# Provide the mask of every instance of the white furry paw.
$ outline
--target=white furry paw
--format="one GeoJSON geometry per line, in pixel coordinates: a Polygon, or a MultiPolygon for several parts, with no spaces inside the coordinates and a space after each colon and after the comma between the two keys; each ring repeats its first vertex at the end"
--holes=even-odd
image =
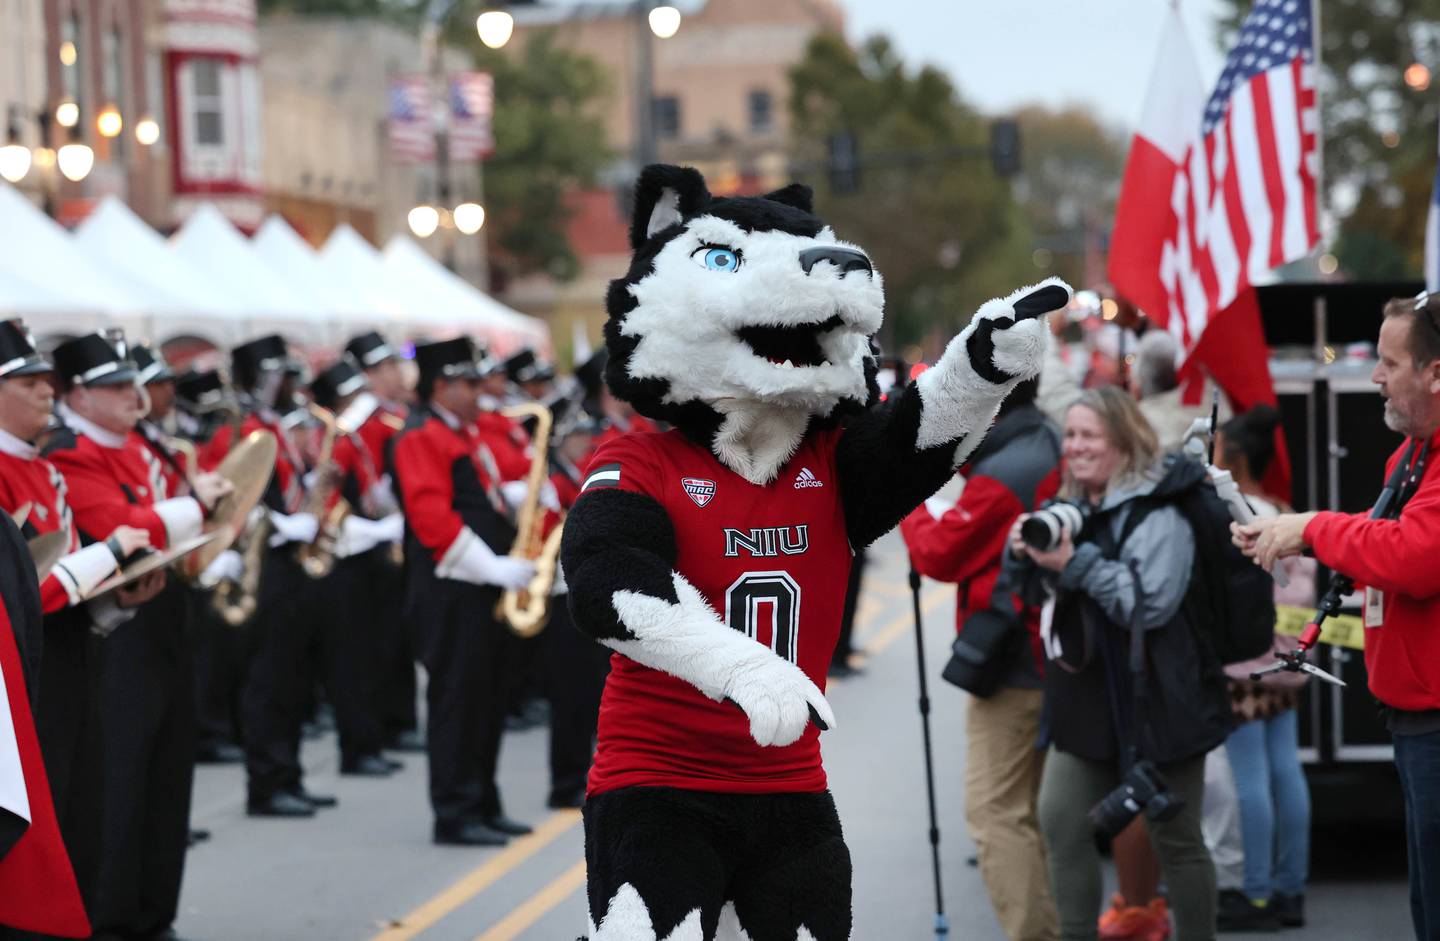
{"type": "Polygon", "coordinates": [[[1038,375],[1042,367],[1049,331],[1045,316],[1068,305],[1073,293],[1068,285],[1057,278],[1050,278],[1038,284],[1017,290],[1003,299],[991,300],[982,305],[962,335],[972,368],[982,378],[999,386],[1038,375]]]}
{"type": "Polygon", "coordinates": [[[765,656],[755,658],[737,671],[726,688],[726,695],[742,709],[750,720],[750,734],[757,744],[764,746],[783,746],[791,744],[800,738],[813,715],[822,730],[835,728],[834,714],[822,692],[797,666],[765,650],[765,656]]]}

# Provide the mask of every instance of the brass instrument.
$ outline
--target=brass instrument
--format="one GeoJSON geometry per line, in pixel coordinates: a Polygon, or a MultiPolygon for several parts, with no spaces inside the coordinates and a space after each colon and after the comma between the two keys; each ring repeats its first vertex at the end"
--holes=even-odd
{"type": "Polygon", "coordinates": [[[183,474],[187,482],[200,472],[196,445],[190,440],[174,436],[166,436],[165,443],[168,449],[180,456],[183,474]]]}
{"type": "Polygon", "coordinates": [[[517,535],[509,556],[534,561],[537,570],[525,590],[505,590],[497,609],[497,616],[517,635],[523,638],[535,636],[543,630],[548,620],[550,595],[558,569],[558,554],[563,521],[545,538],[541,538],[544,514],[539,502],[541,491],[547,479],[548,455],[553,419],[550,409],[539,403],[524,403],[503,409],[501,414],[515,419],[532,418],[536,420],[531,467],[526,479],[528,491],[517,515],[516,525],[517,535]]]}
{"type": "Polygon", "coordinates": [[[262,509],[257,520],[241,538],[240,552],[243,564],[240,580],[224,579],[216,584],[211,599],[213,608],[225,623],[232,628],[238,628],[250,620],[257,610],[260,576],[271,527],[268,512],[262,509]]]}
{"type": "Polygon", "coordinates": [[[342,498],[327,512],[326,507],[339,482],[338,470],[332,460],[334,443],[340,427],[334,412],[312,403],[308,407],[309,412],[324,425],[325,429],[316,466],[316,478],[304,508],[318,520],[316,535],[312,541],[301,545],[297,551],[297,559],[306,575],[317,580],[327,576],[334,570],[336,545],[345,519],[352,512],[348,502],[342,498]]]}

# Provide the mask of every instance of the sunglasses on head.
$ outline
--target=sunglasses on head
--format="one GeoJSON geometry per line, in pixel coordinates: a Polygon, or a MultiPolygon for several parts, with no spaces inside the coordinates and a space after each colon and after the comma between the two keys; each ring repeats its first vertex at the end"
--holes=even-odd
{"type": "Polygon", "coordinates": [[[1424,319],[1436,333],[1440,335],[1440,313],[1430,303],[1431,298],[1440,292],[1421,291],[1414,299],[1414,312],[1425,314],[1424,319]]]}

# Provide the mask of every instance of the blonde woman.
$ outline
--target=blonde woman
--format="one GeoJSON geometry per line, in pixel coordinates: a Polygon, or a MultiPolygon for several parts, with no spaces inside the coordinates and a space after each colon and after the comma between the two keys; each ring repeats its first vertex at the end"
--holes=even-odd
{"type": "MultiPolygon", "coordinates": [[[[1152,763],[1183,808],[1167,820],[1146,820],[1167,883],[1179,941],[1205,941],[1215,936],[1215,874],[1200,828],[1205,753],[1225,739],[1231,724],[1222,667],[1182,610],[1196,556],[1194,536],[1182,513],[1166,498],[1201,484],[1205,470],[1182,457],[1160,461],[1157,438],[1131,397],[1116,387],[1089,389],[1067,410],[1062,447],[1065,469],[1061,496],[1083,508],[1085,521],[1078,534],[1066,528],[1057,546],[1043,551],[1021,539],[1022,516],[1012,530],[1006,565],[1033,599],[1049,593],[1055,601],[1047,638],[1046,709],[1040,741],[1049,747],[1038,808],[1064,941],[1095,940],[1102,897],[1100,864],[1088,811],[1119,786],[1132,767],[1131,742],[1138,746],[1138,758],[1152,763]],[[1146,698],[1137,711],[1130,665],[1130,630],[1142,628],[1146,698]]],[[[1152,935],[1157,941],[1169,932],[1165,924],[1152,935]]]]}

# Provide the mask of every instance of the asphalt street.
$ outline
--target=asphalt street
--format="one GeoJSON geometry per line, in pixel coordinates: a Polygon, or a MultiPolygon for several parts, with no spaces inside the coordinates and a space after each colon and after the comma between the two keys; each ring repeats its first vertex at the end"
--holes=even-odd
{"type": "MultiPolygon", "coordinates": [[[[534,824],[537,832],[500,850],[432,846],[423,755],[406,755],[406,769],[386,780],[340,777],[333,735],[305,743],[308,788],[340,796],[340,806],[305,821],[253,820],[244,815],[244,774],[238,766],[200,767],[195,784],[193,823],[213,834],[190,852],[177,929],[184,938],[212,941],[398,941],[419,936],[426,941],[570,941],[585,932],[583,840],[578,811],[547,811],[547,731],[537,729],[507,735],[501,759],[501,782],[508,815],[534,824]]],[[[934,939],[935,899],[930,856],[914,628],[901,544],[893,533],[872,550],[855,642],[867,652],[862,675],[829,685],[838,727],[822,737],[826,765],[854,862],[854,939],[934,939]]],[[[1003,941],[977,870],[966,864],[974,849],[963,830],[964,694],[938,680],[953,629],[953,587],[927,582],[922,592],[941,843],[944,901],[953,940],[1003,941]]],[[[1398,941],[1412,936],[1403,868],[1395,867],[1395,846],[1362,843],[1319,872],[1308,896],[1310,926],[1285,936],[1323,941],[1398,941]]]]}

